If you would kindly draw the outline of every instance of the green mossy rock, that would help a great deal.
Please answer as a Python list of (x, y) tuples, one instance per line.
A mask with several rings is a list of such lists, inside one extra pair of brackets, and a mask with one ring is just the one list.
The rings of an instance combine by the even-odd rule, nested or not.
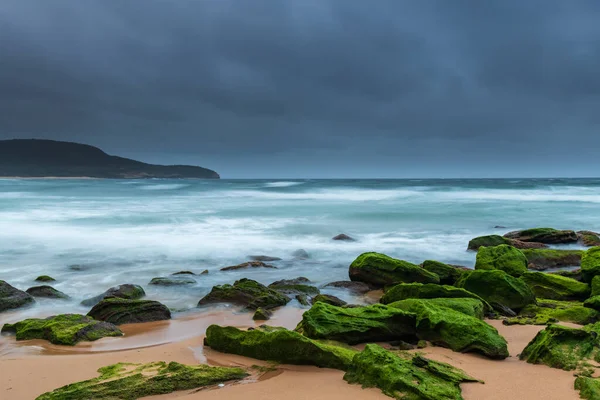
[(139, 299), (145, 296), (145, 291), (141, 286), (132, 284), (123, 284), (108, 289), (108, 290), (101, 294), (91, 298), (82, 301), (81, 304), (88, 307), (91, 307), (97, 304), (102, 300), (106, 298), (114, 297), (126, 299), (135, 300)]
[(600, 295), (600, 274), (599, 276), (595, 276), (592, 280), (590, 285), (591, 287), (591, 293), (590, 295), (591, 297)]
[(345, 370), (351, 365), (352, 359), (357, 352), (355, 349), (338, 346), (330, 343), (324, 343), (310, 339), (296, 332), (282, 328), (264, 327), (245, 331), (234, 327), (223, 327), (216, 325), (212, 325), (207, 328), (205, 343), (213, 349), (221, 352), (235, 354), (258, 359), (290, 364), (307, 365)]
[(574, 388), (580, 392), (580, 398), (587, 400), (600, 400), (600, 379), (596, 378), (589, 377), (583, 376), (578, 376), (575, 381)]
[(404, 309), (415, 303), (412, 301), (419, 302), (422, 300), (427, 304), (431, 305), (434, 307), (446, 307), (451, 309), (476, 318), (481, 320), (485, 317), (484, 308), (484, 302), (474, 298), (434, 298), (430, 299), (407, 299), (388, 304), (392, 307)]
[(590, 296), (590, 286), (585, 283), (579, 282), (573, 279), (557, 275), (538, 272), (527, 272), (520, 277), (532, 290), (536, 297), (557, 300), (583, 300)]
[(41, 285), (43, 286), (39, 286), (31, 287), (25, 291), (32, 296), (41, 298), (62, 299), (69, 299), (70, 297), (64, 293), (57, 290), (50, 286), (46, 285)]
[(593, 361), (597, 362), (600, 358), (600, 339), (599, 335), (600, 331), (600, 324), (596, 323), (579, 328), (571, 328), (555, 324), (550, 325), (543, 330), (539, 332), (523, 351), (520, 356), (520, 359), (535, 364), (544, 364), (551, 367), (566, 370), (584, 369), (588, 367), (588, 361)]
[[(473, 299), (407, 299), (391, 304), (395, 308), (399, 308), (405, 311), (416, 314), (417, 318), (416, 329), (417, 337), (422, 340), (426, 340), (434, 344), (449, 348), (458, 352), (476, 352), (493, 359), (505, 359), (508, 355), (507, 342), (498, 332), (495, 328), (477, 318), (477, 301), (482, 308), (482, 304), (477, 300)], [(455, 309), (456, 303), (463, 303), (462, 312)], [(449, 306), (444, 305), (445, 301)]]
[(583, 245), (587, 247), (600, 246), (600, 234), (590, 231), (578, 231), (577, 233), (579, 238), (579, 242)]
[(568, 301), (560, 301), (545, 299), (538, 299), (538, 305), (531, 304), (522, 309), (517, 317), (508, 318), (502, 322), (506, 325), (545, 325), (559, 321), (585, 325), (597, 322), (600, 318), (600, 313), (592, 309), (585, 307), (582, 302)]
[(510, 232), (504, 235), (506, 238), (519, 240), (525, 242), (534, 242), (548, 244), (558, 244), (573, 243), (577, 242), (578, 238), (577, 234), (571, 230), (557, 230), (553, 228), (535, 228), (526, 230)]
[(593, 247), (584, 252), (581, 260), (582, 280), (585, 282), (591, 282), (594, 277), (600, 275), (600, 247)]
[(581, 269), (579, 268), (577, 269), (556, 271), (548, 272), (549, 274), (562, 276), (577, 280), (577, 281), (581, 282), (583, 281), (582, 276)]
[(2, 333), (9, 333), (16, 334), (16, 340), (22, 340), (41, 339), (49, 341), (54, 344), (65, 345), (74, 345), (81, 341), (94, 341), (104, 337), (119, 336), (123, 335), (120, 329), (111, 323), (98, 321), (86, 316), (75, 314), (61, 314), (63, 315), (52, 316), (45, 319), (28, 319), (12, 324), (5, 324), (2, 329)]
[(29, 294), (14, 287), (2, 280), (0, 280), (0, 312), (25, 306), (30, 305), (35, 302), (34, 298)]
[(311, 281), (304, 277), (301, 277), (293, 279), (287, 280), (282, 280), (274, 282), (267, 287), (278, 291), (286, 295), (293, 295), (304, 294), (310, 296), (315, 296), (321, 293), (317, 287), (309, 285), (310, 282)]
[(480, 236), (473, 239), (469, 241), (468, 246), (468, 250), (477, 250), (481, 247), (492, 247), (502, 245), (512, 245), (512, 240), (499, 235), (487, 235), (485, 236)]
[(493, 307), (500, 305), (511, 309), (517, 312), (526, 306), (535, 303), (535, 296), (527, 284), (520, 279), (512, 276), (501, 270), (475, 270), (466, 272), (458, 281), (456, 286), (467, 290), (478, 295), (486, 301)]
[(318, 295), (312, 299), (311, 303), (314, 304), (318, 302), (320, 302), (340, 307), (347, 305), (347, 302), (346, 302), (335, 296), (327, 294), (320, 294)]
[(40, 282), (52, 282), (56, 281), (55, 279), (47, 275), (41, 275), (36, 278), (35, 281)]
[(135, 364), (121, 363), (99, 368), (100, 377), (67, 385), (39, 396), (36, 400), (69, 400), (84, 399), (107, 400), (134, 400), (144, 397), (171, 393), (177, 391), (195, 389), (244, 378), (249, 375), (241, 368), (216, 367), (205, 365), (188, 366), (174, 362), (156, 362), (147, 364)]
[(442, 284), (454, 285), (455, 283), (464, 271), (463, 269), (437, 261), (431, 260), (427, 260), (422, 263), (422, 268), (426, 270), (439, 276), (441, 285)]
[(375, 344), (368, 344), (363, 351), (355, 356), (351, 365), (343, 378), (350, 383), (357, 383), (365, 387), (378, 387), (385, 394), (399, 400), (463, 400), (459, 384), (465, 382), (477, 382), (477, 380), (467, 375), (462, 371), (447, 364), (433, 361), (423, 357), (405, 352), (391, 352)]
[(109, 322), (116, 325), (157, 321), (171, 319), (171, 312), (166, 306), (157, 301), (147, 300), (134, 300), (115, 298), (108, 298), (103, 300), (92, 308), (87, 315), (97, 320)]
[(594, 296), (587, 299), (583, 303), (585, 307), (598, 311), (600, 311), (600, 296)]
[(213, 287), (210, 293), (199, 301), (198, 306), (219, 303), (229, 303), (239, 305), (251, 310), (255, 310), (259, 308), (270, 309), (285, 305), (291, 300), (288, 297), (253, 280), (244, 278), (237, 281), (232, 285), (227, 284)]
[(378, 304), (364, 307), (344, 308), (318, 302), (303, 314), (302, 320), (295, 330), (310, 338), (332, 340), (352, 344), (368, 342), (403, 340), (405, 338), (415, 338), (416, 315), (399, 309)]
[(192, 285), (198, 283), (194, 279), (187, 277), (183, 275), (179, 275), (171, 277), (158, 277), (152, 278), (149, 283), (150, 285), (165, 286), (175, 286)]
[(356, 259), (352, 263), (349, 268), (349, 275), (351, 280), (363, 282), (378, 287), (382, 287), (400, 283), (409, 283), (413, 282), (428, 283), (439, 283), (440, 279), (437, 275), (407, 261), (395, 259), (383, 254), (372, 252), (362, 254)]
[(464, 289), (451, 286), (432, 284), (409, 283), (411, 284), (400, 284), (388, 289), (380, 300), (381, 304), (389, 304), (398, 301), (411, 298), (433, 299), (434, 298), (470, 298), (479, 300), (484, 304), (485, 312), (491, 312), (491, 306), (479, 296)]
[(258, 321), (265, 321), (270, 319), (272, 315), (271, 311), (260, 308), (258, 308), (255, 312), (253, 316), (253, 320)]
[(508, 245), (500, 245), (493, 247), (480, 247), (477, 253), (476, 259), (475, 270), (502, 270), (513, 276), (517, 277), (526, 272), (528, 263), (526, 257), (520, 250)]
[(523, 249), (522, 252), (527, 258), (529, 269), (543, 270), (551, 268), (574, 266), (579, 266), (581, 262), (581, 258), (584, 252), (585, 251), (579, 250), (545, 249)]

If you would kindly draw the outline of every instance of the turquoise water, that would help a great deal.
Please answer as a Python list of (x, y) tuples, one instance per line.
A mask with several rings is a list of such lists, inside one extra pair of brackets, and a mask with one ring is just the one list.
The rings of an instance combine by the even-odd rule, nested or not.
[[(283, 278), (305, 276), (319, 284), (346, 279), (348, 264), (363, 251), (378, 251), (417, 263), (429, 258), (471, 267), (476, 255), (465, 250), (469, 239), (475, 236), (537, 226), (549, 226), (558, 228), (600, 230), (600, 179), (470, 180), (311, 180), (289, 181), (265, 180), (232, 180), (210, 181), (185, 180), (34, 180), (0, 179), (0, 278), (22, 289), (34, 286), (33, 278), (47, 273), (58, 279), (54, 287), (74, 297), (72, 302), (41, 301), (33, 308), (0, 316), (5, 319), (69, 311), (86, 312), (76, 304), (81, 300), (120, 283), (138, 283), (145, 287), (149, 296), (178, 309), (191, 308), (214, 284), (230, 283), (241, 277), (249, 277), (267, 283)], [(195, 286), (184, 288), (147, 287), (151, 278), (183, 270), (201, 271), (206, 269), (211, 272), (198, 278)], [(221, 267), (244, 262), (252, 253), (281, 257), (283, 261), (273, 262), (279, 269), (220, 272)], [(331, 241), (331, 237), (342, 232), (359, 239), (352, 243)], [(310, 253), (310, 260), (294, 260), (290, 253), (301, 248)], [(86, 270), (76, 272), (68, 267), (73, 264), (83, 264)], [(494, 229), (497, 224), (507, 228)]]

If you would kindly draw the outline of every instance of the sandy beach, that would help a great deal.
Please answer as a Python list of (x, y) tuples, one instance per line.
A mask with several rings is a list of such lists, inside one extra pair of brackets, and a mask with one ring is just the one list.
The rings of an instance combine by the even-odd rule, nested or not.
[[(44, 341), (17, 342), (11, 337), (1, 337), (0, 342), (0, 395), (2, 399), (27, 400), (58, 387), (74, 382), (97, 377), (97, 368), (119, 362), (145, 363), (155, 361), (175, 361), (186, 364), (207, 363), (211, 365), (249, 367), (253, 365), (267, 366), (267, 362), (217, 352), (203, 346), (204, 331), (212, 323), (242, 327), (257, 326), (248, 314), (238, 314), (222, 309), (163, 322), (128, 325), (123, 326), (124, 338), (107, 338), (91, 343), (83, 343), (74, 347), (56, 346)], [(514, 399), (575, 400), (580, 397), (573, 387), (574, 378), (572, 373), (539, 365), (532, 365), (518, 360), (518, 354), (543, 326), (505, 326), (499, 321), (489, 321), (508, 340), (511, 357), (502, 361), (493, 361), (476, 355), (456, 353), (444, 348), (431, 346), (421, 350), (427, 357), (449, 363), (484, 381), (486, 384), (472, 383), (462, 385), (463, 395), (466, 400), (509, 400)], [(255, 374), (241, 382), (218, 388), (209, 388), (199, 391), (187, 391), (151, 397), (155, 399), (219, 399), (244, 400), (305, 400), (388, 399), (377, 389), (363, 389), (359, 386), (348, 384), (342, 379), (344, 372), (307, 366), (278, 365), (277, 369), (261, 376)], [(277, 311), (269, 324), (293, 329), (301, 317), (302, 310), (288, 307)]]

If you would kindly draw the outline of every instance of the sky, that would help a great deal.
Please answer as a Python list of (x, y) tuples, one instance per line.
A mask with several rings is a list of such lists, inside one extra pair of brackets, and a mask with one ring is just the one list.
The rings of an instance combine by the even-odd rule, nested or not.
[(600, 3), (596, 0), (512, 0), (492, 1), (470, 0), (101, 0), (1, 0), (0, 5), (0, 138), (41, 138), (81, 142), (98, 146), (107, 152), (155, 163), (199, 165), (216, 170), (224, 178), (290, 178), (559, 177), (599, 175), (600, 107)]

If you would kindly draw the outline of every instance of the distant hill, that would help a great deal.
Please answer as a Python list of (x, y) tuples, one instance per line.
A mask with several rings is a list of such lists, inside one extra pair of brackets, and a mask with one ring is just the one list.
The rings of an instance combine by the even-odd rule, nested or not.
[(220, 179), (219, 175), (215, 171), (197, 166), (177, 165), (166, 166), (149, 164), (121, 157), (109, 155), (97, 147), (77, 143), (48, 140), (28, 139), (14, 139), (12, 140), (0, 140), (0, 177), (82, 177), (105, 178), (189, 178)]

